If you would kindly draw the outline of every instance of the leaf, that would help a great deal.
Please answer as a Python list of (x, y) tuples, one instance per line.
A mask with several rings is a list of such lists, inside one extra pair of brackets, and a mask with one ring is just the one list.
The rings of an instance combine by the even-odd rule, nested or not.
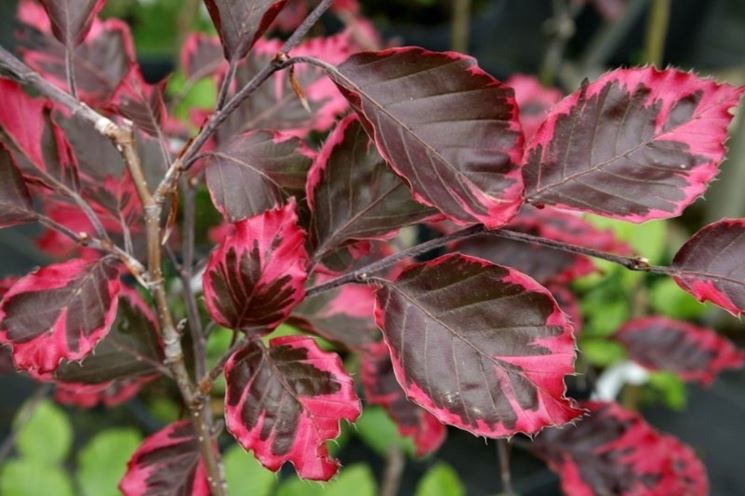
[(353, 494), (357, 496), (374, 496), (378, 494), (375, 479), (369, 467), (364, 464), (360, 463), (343, 468), (335, 479), (324, 485), (316, 484), (294, 477), (284, 480), (277, 491), (276, 496), (348, 496)]
[(55, 37), (62, 43), (71, 48), (79, 44), (83, 41), (90, 30), (93, 20), (104, 5), (105, 0), (40, 0), (51, 21), (51, 26)]
[(625, 346), (631, 359), (651, 370), (668, 370), (676, 373), (681, 379), (699, 382), (703, 384), (710, 384), (721, 370), (741, 368), (745, 363), (745, 353), (738, 351), (732, 343), (711, 329), (696, 326), (687, 322), (656, 316), (638, 319), (628, 322), (615, 333), (614, 337)]
[(277, 484), (277, 478), (275, 474), (261, 466), (254, 456), (237, 446), (233, 445), (226, 452), (223, 457), (226, 478), (230, 494), (245, 494), (253, 496), (271, 496), (274, 488)]
[(333, 353), (321, 351), (310, 336), (289, 336), (272, 339), (269, 349), (259, 341), (250, 342), (230, 358), (225, 368), (227, 391), (225, 401), (226, 423), (228, 430), (245, 449), (253, 451), (260, 462), (270, 470), (277, 471), (286, 461), (292, 463), (301, 478), (316, 480), (329, 480), (337, 471), (338, 463), (329, 457), (326, 442), (339, 436), (339, 420), (353, 421), (359, 416), (361, 409), (352, 380), (343, 369), (340, 357)]
[(510, 78), (505, 81), (505, 84), (513, 88), (515, 95), (515, 99), (520, 111), (519, 117), (521, 126), (524, 133), (526, 142), (529, 142), (538, 129), (552, 107), (561, 99), (562, 95), (558, 89), (544, 87), (536, 77), (523, 74), (513, 74)]
[(164, 139), (162, 130), (168, 117), (163, 95), (168, 79), (163, 79), (160, 83), (153, 85), (146, 83), (139, 69), (135, 68), (124, 78), (111, 97), (111, 106), (120, 114), (129, 119), (140, 129), (149, 135), (163, 141)]
[(293, 311), (287, 323), (305, 331), (319, 336), (349, 350), (361, 350), (378, 339), (378, 333), (373, 319), (375, 298), (372, 289), (366, 286), (358, 285), (344, 285), (339, 289), (315, 295), (311, 298), (304, 299)]
[(44, 169), (44, 162), (41, 145), (43, 140), (44, 128), (43, 112), (46, 106), (45, 100), (38, 98), (32, 98), (25, 93), (19, 84), (8, 79), (0, 78), (0, 92), (3, 96), (3, 104), (0, 108), (0, 135), (7, 148), (18, 150), (35, 166)]
[(73, 486), (65, 471), (57, 466), (50, 466), (35, 460), (23, 459), (11, 459), (0, 467), (0, 494), (12, 496), (49, 495), (60, 496), (74, 496)]
[(56, 370), (63, 359), (79, 360), (87, 356), (99, 341), (109, 332), (116, 315), (119, 289), (118, 269), (113, 266), (110, 259), (102, 258), (94, 261), (74, 260), (41, 268), (22, 278), (6, 293), (0, 305), (0, 343), (12, 346), (15, 367), (44, 378)]
[(119, 484), (120, 491), (126, 496), (150, 496), (170, 494), (181, 494), (193, 496), (206, 496), (210, 494), (204, 465), (200, 457), (199, 446), (189, 421), (185, 420), (172, 423), (145, 439), (129, 460), (126, 473)]
[(54, 398), (60, 404), (77, 406), (83, 408), (92, 408), (100, 404), (107, 407), (113, 407), (127, 402), (139, 393), (143, 386), (159, 377), (158, 375), (148, 375), (121, 379), (99, 384), (71, 383), (57, 383)]
[(415, 223), (438, 212), (416, 202), (403, 181), (390, 171), (367, 136), (357, 117), (353, 115), (342, 120), (328, 138), (310, 170), (306, 186), (308, 202), (312, 214), (310, 232), (315, 248), (315, 258), (319, 258), (349, 241), (367, 239), (384, 239), (394, 235), (399, 228)]
[(127, 462), (142, 441), (140, 434), (136, 430), (129, 428), (111, 428), (103, 431), (95, 435), (78, 453), (77, 477), (83, 496), (116, 496), (120, 494), (117, 488), (117, 484), (124, 475), (126, 471)]
[[(464, 254), (486, 259), (497, 264), (512, 267), (545, 284), (552, 283), (564, 284), (591, 273), (595, 268), (593, 262), (587, 257), (547, 247), (502, 238), (489, 234), (484, 234), (466, 239), (456, 244), (454, 249)], [(604, 251), (627, 253), (629, 248), (615, 239), (612, 233), (595, 228), (590, 223), (575, 215), (549, 208), (539, 209), (525, 209), (505, 227), (510, 230), (543, 237), (562, 242), (579, 245)]]
[[(322, 69), (308, 64), (294, 65), (295, 79), (303, 89), (311, 112), (307, 111), (293, 90), (288, 77), (284, 72), (277, 72), (250, 97), (243, 101), (235, 111), (231, 113), (217, 131), (218, 142), (222, 143), (235, 134), (258, 129), (269, 129), (278, 130), (293, 136), (304, 137), (311, 131), (326, 131), (334, 125), (336, 118), (348, 109), (347, 101), (339, 93), (334, 83), (329, 80)], [(346, 30), (336, 35), (310, 38), (302, 42), (292, 50), (293, 56), (308, 56), (317, 58), (334, 65), (340, 63), (356, 50), (353, 31)], [(270, 63), (281, 49), (282, 41), (259, 39), (253, 49), (251, 56), (243, 60), (238, 66), (235, 77), (235, 88), (241, 88)]]
[(214, 75), (225, 63), (220, 57), (222, 49), (218, 38), (201, 33), (192, 33), (187, 36), (180, 53), (180, 66), (188, 80), (197, 80)]
[(288, 0), (248, 0), (244, 1), (224, 0), (205, 0), (207, 9), (218, 32), (223, 46), (225, 60), (236, 61), (246, 56), (252, 47), (267, 29)]
[(437, 53), (414, 47), (406, 47), (353, 55), (329, 74), (358, 114), (381, 154), (397, 174), (403, 177), (413, 192), (417, 201), (437, 208), (451, 220), (460, 224), (483, 223), (489, 228), (501, 227), (514, 216), (522, 201), (523, 186), (519, 164), (523, 143), (513, 91), (481, 70), (474, 59), (454, 52)]
[(81, 361), (63, 361), (55, 372), (54, 377), (58, 382), (95, 385), (108, 384), (112, 381), (151, 374), (158, 371), (154, 364), (161, 364), (164, 356), (157, 321), (149, 306), (145, 303), (136, 291), (125, 287), (121, 289), (116, 317), (110, 331), (95, 347), (93, 352)]
[(3, 228), (32, 221), (36, 219), (30, 194), (19, 169), (9, 150), (0, 141), (0, 228)]
[(464, 486), (454, 469), (450, 466), (444, 463), (440, 462), (429, 470), (420, 480), (417, 485), (415, 496), (466, 496), (466, 491)]
[(745, 251), (745, 219), (724, 219), (708, 225), (700, 230), (684, 244), (674, 257), (672, 268), (682, 272), (674, 278), (679, 286), (701, 301), (710, 301), (736, 316), (745, 315), (745, 267), (742, 263), (742, 258)]
[(64, 462), (68, 455), (72, 446), (73, 434), (72, 427), (66, 415), (60, 408), (49, 401), (45, 400), (36, 406), (28, 422), (19, 429), (15, 444), (17, 451), (23, 458), (46, 465)]
[(633, 222), (675, 217), (703, 193), (716, 174), (725, 153), (724, 141), (731, 116), (727, 111), (737, 105), (743, 89), (699, 78), (693, 74), (671, 69), (633, 68), (613, 70), (592, 83), (584, 83), (582, 88), (564, 99), (554, 107), (526, 149), (524, 174), (528, 201), (535, 204), (544, 204), (579, 210)]
[[(94, 19), (89, 33), (84, 42), (76, 47), (72, 55), (75, 78), (79, 97), (90, 104), (106, 105), (119, 84), (136, 64), (133, 40), (128, 26), (122, 21), (115, 19), (100, 20)], [(52, 83), (67, 90), (64, 46), (52, 36), (51, 27), (41, 6), (30, 0), (21, 0), (18, 13), (19, 29), (17, 33), (18, 48), (26, 63)]]
[(518, 432), (533, 433), (546, 426), (566, 423), (580, 413), (565, 396), (564, 376), (573, 371), (574, 341), (571, 327), (547, 290), (519, 272), (478, 259), (452, 253), (432, 261), (408, 266), (394, 282), (384, 282), (377, 294), (376, 319), (390, 350), (395, 374), (409, 399), (426, 409), (442, 422), (461, 428), (479, 436), (494, 437), (510, 436)]
[(563, 493), (571, 496), (587, 496), (597, 494), (612, 494), (622, 496), (684, 495), (701, 496), (708, 494), (708, 484), (704, 467), (690, 448), (671, 436), (658, 433), (637, 414), (624, 410), (615, 403), (586, 402), (581, 405), (590, 410), (590, 416), (582, 419), (576, 424), (557, 429), (549, 429), (540, 434), (534, 442), (534, 451), (549, 463), (549, 468), (560, 476)]
[(210, 314), (217, 323), (225, 327), (242, 330), (252, 337), (267, 334), (285, 320), (294, 306), (304, 299), (304, 284), (307, 276), (306, 269), (308, 262), (304, 246), (304, 232), (298, 227), (294, 200), (290, 199), (286, 206), (246, 219), (235, 224), (235, 233), (226, 237), (210, 256), (203, 278), (205, 301)]
[(227, 218), (233, 222), (261, 214), (265, 211), (285, 204), (290, 196), (302, 197), (304, 193), (305, 178), (312, 161), (302, 151), (302, 143), (297, 139), (266, 131), (255, 131), (233, 136), (231, 140), (206, 154), (206, 181), (214, 205)]
[(561, 309), (566, 315), (569, 322), (572, 326), (575, 338), (581, 334), (583, 322), (582, 315), (577, 298), (567, 285), (552, 284), (547, 287)]
[(381, 405), (396, 423), (400, 434), (411, 438), (414, 442), (417, 456), (424, 456), (437, 450), (444, 441), (447, 433), (445, 426), (431, 414), (408, 399), (404, 391), (396, 380), (388, 348), (384, 343), (377, 343), (368, 347), (367, 351), (362, 355), (361, 372), (361, 377), (366, 399), (369, 404)]

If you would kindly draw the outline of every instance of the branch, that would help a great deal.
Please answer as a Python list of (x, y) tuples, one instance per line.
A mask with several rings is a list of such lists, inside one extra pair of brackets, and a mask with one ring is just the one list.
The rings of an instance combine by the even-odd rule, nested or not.
[(380, 491), (380, 496), (396, 496), (399, 492), (402, 477), (405, 466), (406, 459), (403, 452), (399, 446), (392, 445), (389, 450), (386, 459), (386, 464)]
[(670, 13), (670, 0), (653, 0), (650, 9), (646, 35), (644, 57), (646, 63), (654, 66), (661, 67), (668, 30)]
[(65, 65), (66, 75), (68, 87), (70, 93), (73, 97), (77, 98), (77, 93), (75, 77), (74, 73), (73, 54), (73, 48), (65, 46)]
[(471, 15), (471, 0), (455, 0), (453, 3), (453, 9), (451, 25), (451, 46), (452, 50), (463, 53), (467, 53), (469, 44), (470, 19)]
[(227, 351), (220, 358), (210, 370), (199, 382), (197, 388), (197, 393), (203, 397), (207, 396), (212, 388), (214, 381), (222, 374), (225, 365), (232, 355), (246, 345), (248, 341), (247, 339), (240, 339), (233, 343)]
[(506, 439), (497, 439), (497, 450), (500, 468), (500, 475), (502, 487), (501, 488), (501, 493), (507, 496), (513, 496), (514, 492), (512, 487), (510, 465), (510, 442)]

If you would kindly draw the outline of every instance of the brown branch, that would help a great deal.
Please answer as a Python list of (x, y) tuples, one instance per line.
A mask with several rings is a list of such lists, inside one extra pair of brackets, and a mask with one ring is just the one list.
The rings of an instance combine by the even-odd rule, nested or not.
[(668, 31), (671, 4), (670, 0), (652, 0), (647, 27), (644, 54), (645, 63), (661, 68), (663, 60), (665, 44)]
[(452, 50), (463, 53), (468, 53), (471, 12), (471, 0), (454, 0), (453, 5), (453, 10), (451, 24), (451, 46)]
[(400, 447), (394, 445), (390, 447), (386, 459), (386, 464), (381, 485), (380, 496), (396, 496), (399, 491), (403, 472), (405, 467), (406, 459)]
[(514, 492), (512, 487), (510, 465), (510, 449), (511, 447), (509, 441), (505, 439), (497, 439), (497, 450), (500, 468), (500, 475), (502, 487), (501, 488), (501, 494), (508, 496), (513, 496)]
[(222, 374), (225, 365), (232, 355), (246, 345), (248, 341), (245, 339), (241, 339), (232, 343), (230, 347), (220, 358), (210, 370), (209, 372), (205, 374), (199, 382), (197, 388), (197, 394), (201, 395), (205, 397), (208, 395), (215, 381)]
[(75, 81), (73, 58), (74, 52), (74, 48), (66, 46), (65, 49), (65, 67), (67, 83), (70, 94), (77, 99), (76, 79)]

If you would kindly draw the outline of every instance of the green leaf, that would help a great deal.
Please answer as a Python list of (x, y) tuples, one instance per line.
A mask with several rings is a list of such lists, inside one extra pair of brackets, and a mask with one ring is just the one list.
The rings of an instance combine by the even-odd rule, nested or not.
[(3, 465), (0, 471), (0, 493), (4, 496), (74, 496), (72, 484), (67, 475), (61, 468), (53, 465), (48, 465), (42, 461), (30, 459), (17, 459), (9, 461)]
[(579, 342), (579, 347), (581, 355), (591, 364), (597, 366), (605, 367), (620, 361), (626, 357), (626, 352), (623, 346), (617, 342), (602, 338), (588, 338), (582, 337)]
[(272, 492), (277, 482), (277, 476), (271, 471), (265, 468), (257, 461), (255, 457), (238, 446), (232, 446), (225, 454), (223, 458), (228, 488), (230, 494), (244, 494), (254, 496), (269, 496)]
[(386, 457), (392, 445), (402, 450), (410, 456), (413, 456), (415, 452), (413, 441), (409, 438), (402, 437), (399, 433), (396, 425), (385, 412), (381, 407), (366, 407), (361, 416), (355, 424), (357, 435), (374, 451), (382, 457)]
[(120, 494), (117, 487), (119, 482), (125, 474), (128, 460), (142, 441), (142, 437), (138, 431), (128, 428), (115, 428), (101, 432), (91, 439), (80, 451), (78, 455), (78, 461), (77, 480), (84, 496), (116, 496)]
[(648, 385), (657, 395), (661, 395), (663, 400), (668, 407), (674, 410), (680, 410), (684, 409), (687, 403), (687, 392), (685, 382), (671, 372), (664, 371), (650, 372)]
[(672, 278), (666, 278), (660, 280), (653, 285), (649, 294), (649, 302), (654, 311), (674, 318), (685, 319), (694, 319), (700, 317), (707, 312), (707, 305), (702, 304), (689, 294), (681, 289)]
[(29, 420), (20, 430), (16, 439), (16, 448), (23, 457), (39, 463), (53, 464), (64, 461), (70, 451), (72, 440), (72, 428), (65, 412), (50, 401), (46, 400), (38, 404)]
[(445, 463), (440, 462), (428, 471), (418, 482), (415, 495), (418, 496), (465, 496), (466, 493), (463, 485), (454, 469)]
[[(282, 482), (275, 496), (375, 496), (377, 492), (376, 483), (373, 474), (367, 465), (357, 464), (342, 469), (336, 478), (327, 484), (316, 483), (302, 480), (294, 476)], [(252, 495), (255, 493), (245, 492)]]

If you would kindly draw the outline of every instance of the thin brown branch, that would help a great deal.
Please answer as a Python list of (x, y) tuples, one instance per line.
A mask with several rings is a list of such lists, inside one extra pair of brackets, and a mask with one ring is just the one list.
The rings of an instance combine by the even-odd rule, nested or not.
[(468, 53), (471, 12), (471, 0), (453, 0), (453, 11), (451, 21), (451, 46), (452, 50), (463, 53)]
[(513, 496), (514, 492), (512, 487), (510, 465), (510, 455), (511, 447), (509, 441), (505, 439), (497, 439), (497, 449), (500, 468), (500, 477), (502, 486), (501, 489), (501, 494), (508, 496)]
[(76, 79), (75, 81), (73, 58), (74, 52), (74, 48), (69, 47), (65, 46), (65, 66), (67, 83), (70, 94), (77, 99)]
[(671, 4), (671, 0), (652, 0), (647, 27), (644, 55), (645, 63), (660, 67), (663, 61), (665, 42), (667, 37), (669, 22)]
[(231, 60), (228, 65), (228, 67), (220, 86), (217, 98), (216, 109), (218, 111), (224, 107), (229, 93), (230, 87), (234, 79), (238, 63), (236, 60)]
[(405, 466), (406, 459), (404, 454), (400, 447), (395, 445), (390, 447), (386, 459), (386, 464), (381, 485), (380, 496), (396, 496), (399, 492), (401, 481)]
[(215, 380), (222, 375), (223, 371), (225, 365), (232, 355), (247, 344), (247, 339), (240, 339), (233, 342), (228, 350), (226, 351), (209, 371), (209, 372), (202, 377), (198, 384), (197, 390), (199, 395), (206, 397), (212, 388)]

